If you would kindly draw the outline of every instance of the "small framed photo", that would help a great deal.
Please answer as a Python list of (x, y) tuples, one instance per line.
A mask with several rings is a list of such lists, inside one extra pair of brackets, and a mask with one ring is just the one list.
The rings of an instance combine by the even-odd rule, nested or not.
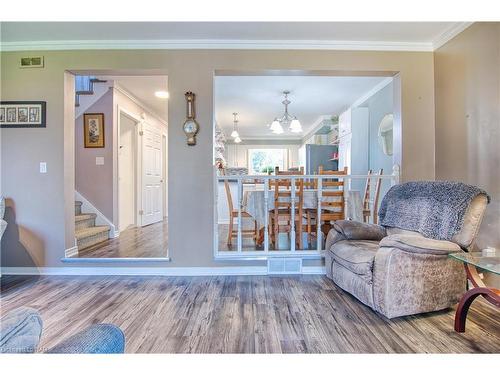
[(28, 107), (18, 107), (18, 113), (17, 118), (19, 122), (25, 123), (29, 122), (28, 111)]
[(84, 148), (104, 148), (105, 146), (104, 113), (85, 113), (84, 116)]
[(0, 104), (0, 128), (35, 128), (46, 127), (46, 102), (38, 101), (2, 101)]

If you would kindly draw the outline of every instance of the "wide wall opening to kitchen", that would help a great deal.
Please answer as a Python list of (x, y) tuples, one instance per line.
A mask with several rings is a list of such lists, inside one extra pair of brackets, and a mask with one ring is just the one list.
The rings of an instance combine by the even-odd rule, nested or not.
[(381, 200), (392, 184), (398, 183), (401, 152), (401, 132), (399, 100), (399, 76), (391, 74), (383, 76), (366, 74), (355, 76), (321, 73), (280, 72), (276, 74), (217, 73), (214, 78), (214, 157), (216, 193), (215, 257), (249, 257), (283, 255), (319, 257), (323, 250), (326, 236), (334, 221), (348, 219), (376, 223)]

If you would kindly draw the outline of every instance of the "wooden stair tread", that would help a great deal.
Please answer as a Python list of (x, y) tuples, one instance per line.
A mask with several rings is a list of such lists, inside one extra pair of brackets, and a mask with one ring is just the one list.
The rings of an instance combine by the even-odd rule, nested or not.
[(95, 227), (83, 228), (75, 231), (75, 236), (77, 240), (91, 236), (101, 233), (110, 231), (110, 226), (93, 226)]
[(75, 215), (75, 222), (77, 222), (90, 219), (94, 219), (98, 216), (94, 213), (89, 213), (87, 214), (83, 214)]

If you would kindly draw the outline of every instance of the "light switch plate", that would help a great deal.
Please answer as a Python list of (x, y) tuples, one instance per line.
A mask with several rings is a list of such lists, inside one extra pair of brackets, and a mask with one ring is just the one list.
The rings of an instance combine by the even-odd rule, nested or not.
[(39, 165), (40, 173), (47, 173), (47, 163), (45, 162), (40, 162), (40, 167)]
[(104, 165), (104, 157), (96, 157), (96, 165)]

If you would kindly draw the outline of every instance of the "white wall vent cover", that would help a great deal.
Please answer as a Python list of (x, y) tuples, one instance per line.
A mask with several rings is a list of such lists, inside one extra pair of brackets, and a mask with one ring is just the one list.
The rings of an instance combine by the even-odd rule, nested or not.
[(36, 56), (32, 57), (21, 57), (20, 60), (20, 68), (43, 68), (44, 66), (44, 57), (42, 56)]
[(302, 258), (269, 258), (268, 261), (268, 274), (302, 274)]

